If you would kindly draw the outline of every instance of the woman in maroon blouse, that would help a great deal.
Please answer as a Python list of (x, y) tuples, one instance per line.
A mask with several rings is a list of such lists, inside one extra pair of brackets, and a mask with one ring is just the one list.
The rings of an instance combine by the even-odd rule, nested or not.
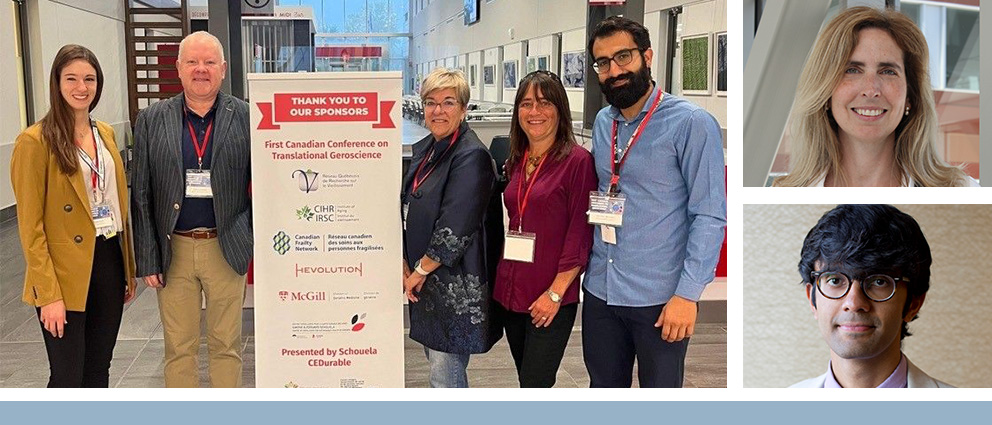
[(516, 366), (521, 387), (552, 387), (576, 316), (579, 288), (579, 276), (586, 266), (592, 242), (592, 227), (587, 223), (586, 214), (590, 191), (596, 190), (597, 182), (592, 155), (575, 142), (567, 95), (557, 75), (546, 71), (535, 71), (524, 77), (518, 88), (510, 131), (511, 147), (505, 170), (510, 177), (503, 197), (509, 217), (509, 228), (503, 257), (498, 266), (494, 297), (502, 309), (505, 331)]

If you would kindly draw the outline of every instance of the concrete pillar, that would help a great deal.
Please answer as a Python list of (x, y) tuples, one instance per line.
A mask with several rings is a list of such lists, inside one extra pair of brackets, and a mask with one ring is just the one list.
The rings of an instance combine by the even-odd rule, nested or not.
[[(992, 171), (986, 173), (985, 168), (992, 170), (992, 131), (980, 131), (980, 167), (979, 174), (980, 182), (983, 187), (987, 187), (992, 186)], [(988, 74), (980, 79), (980, 90), (987, 94), (980, 97), (980, 120), (988, 123), (992, 122), (992, 96), (987, 95), (992, 89), (992, 79)], [(986, 30), (980, 32), (980, 44), (986, 46), (992, 46), (992, 31)], [(981, 69), (986, 70), (992, 69), (992, 54), (985, 54), (980, 56)], [(992, 14), (987, 7), (980, 10), (980, 22), (991, 22)]]
[(765, 184), (789, 116), (800, 74), (806, 58), (814, 43), (819, 30), (826, 16), (830, 0), (808, 2), (769, 0), (766, 5), (745, 66), (744, 79), (744, 146), (743, 150), (744, 186), (760, 187)]
[[(590, 38), (595, 26), (607, 17), (620, 15), (642, 24), (644, 19), (644, 0), (627, 0), (623, 5), (613, 6), (587, 6), (586, 41)], [(587, 51), (586, 62), (586, 72), (583, 111), (583, 128), (591, 130), (597, 113), (606, 104), (601, 92), (597, 73), (591, 68), (592, 60)]]
[(241, 1), (208, 0), (208, 31), (219, 39), (224, 49), (226, 60), (228, 64), (227, 76), (223, 82), (221, 90), (241, 99), (245, 99), (245, 71), (243, 65), (241, 26)]

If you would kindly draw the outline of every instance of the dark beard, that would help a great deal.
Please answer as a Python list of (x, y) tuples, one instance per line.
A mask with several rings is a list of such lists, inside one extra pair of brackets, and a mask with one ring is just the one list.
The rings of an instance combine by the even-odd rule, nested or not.
[[(634, 105), (647, 92), (650, 87), (651, 82), (650, 69), (642, 65), (641, 69), (635, 73), (629, 72), (613, 77), (609, 78), (604, 82), (600, 83), (601, 90), (605, 97), (608, 103), (620, 109), (625, 109)], [(628, 80), (627, 84), (617, 87), (613, 87), (614, 83), (623, 80)]]

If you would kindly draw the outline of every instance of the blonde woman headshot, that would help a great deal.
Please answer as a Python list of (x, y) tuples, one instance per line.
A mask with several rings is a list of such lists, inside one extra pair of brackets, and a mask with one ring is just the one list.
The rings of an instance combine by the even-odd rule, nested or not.
[(793, 157), (789, 174), (776, 180), (774, 186), (813, 187), (831, 186), (920, 187), (978, 186), (978, 182), (940, 158), (937, 153), (938, 122), (928, 69), (929, 57), (927, 42), (922, 32), (910, 18), (896, 10), (855, 7), (841, 12), (820, 33), (801, 75), (791, 117), (791, 134)]

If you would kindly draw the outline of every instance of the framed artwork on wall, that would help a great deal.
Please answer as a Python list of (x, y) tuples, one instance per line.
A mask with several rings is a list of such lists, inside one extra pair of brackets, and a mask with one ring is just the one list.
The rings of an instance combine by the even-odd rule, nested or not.
[(483, 81), (484, 85), (491, 86), (495, 85), (495, 65), (487, 65), (483, 67)]
[(709, 64), (710, 56), (710, 36), (707, 34), (701, 35), (683, 37), (681, 41), (682, 89), (683, 94), (698, 95), (706, 95), (711, 93), (709, 73), (710, 68)]
[(563, 53), (561, 79), (565, 88), (584, 88), (585, 66), (585, 51), (579, 51), (567, 52)]
[(721, 33), (716, 35), (717, 40), (716, 75), (716, 90), (718, 95), (727, 95), (727, 33)]
[(528, 57), (527, 60), (527, 74), (529, 74), (537, 70), (538, 68), (537, 62), (537, 58), (535, 57)]
[(503, 89), (515, 89), (517, 86), (517, 61), (514, 60), (510, 61), (503, 61)]
[(537, 57), (537, 69), (540, 70), (550, 71), (549, 65), (549, 61), (550, 57), (546, 55), (542, 56)]
[(469, 70), (469, 74), (470, 86), (472, 87), (476, 87), (477, 85), (477, 65), (470, 65)]

